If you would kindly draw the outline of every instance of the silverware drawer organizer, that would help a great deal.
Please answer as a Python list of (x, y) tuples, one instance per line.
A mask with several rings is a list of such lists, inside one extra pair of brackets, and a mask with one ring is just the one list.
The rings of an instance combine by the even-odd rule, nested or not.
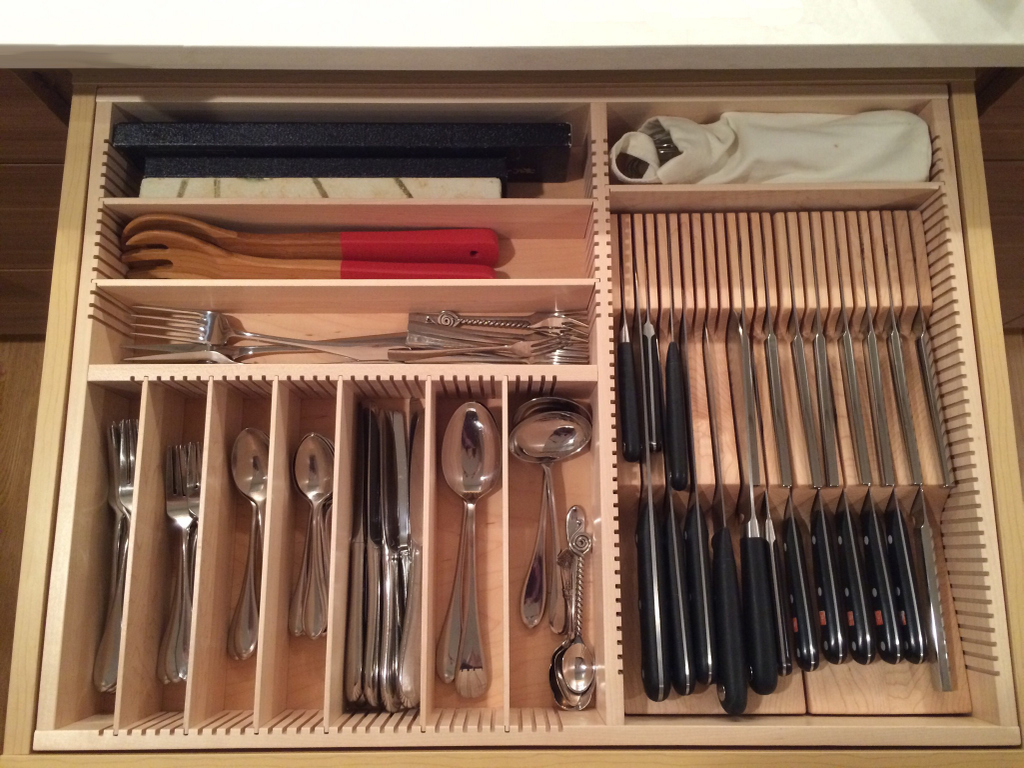
[[(941, 87), (640, 89), (629, 95), (444, 99), (372, 98), (318, 90), (101, 90), (97, 105), (66, 433), (35, 735), (36, 750), (129, 750), (634, 745), (938, 746), (1019, 744), (1004, 605), (946, 93)], [(633, 528), (638, 484), (634, 466), (617, 461), (613, 348), (620, 307), (618, 261), (639, 258), (641, 240), (692, 269), (648, 273), (664, 330), (670, 290), (677, 312), (720, 328), (737, 287), (717, 261), (715, 248), (755, 226), (835, 227), (834, 210), (899, 230), (918, 211), (925, 238), (936, 370), (957, 484), (943, 490), (930, 452), (925, 486), (946, 556), (940, 575), (955, 684), (951, 694), (934, 691), (928, 665), (848, 664), (784, 678), (777, 693), (752, 702), (744, 718), (721, 717), (713, 691), (652, 705), (639, 686)], [(557, 120), (572, 123), (574, 144), (569, 182), (511, 186), (508, 199), (482, 201), (403, 201), (138, 199), (139, 175), (108, 143), (117, 121), (186, 120)], [(854, 113), (882, 107), (915, 111), (931, 126), (934, 162), (930, 181), (913, 184), (627, 186), (609, 183), (608, 149), (623, 132), (660, 113), (710, 121), (726, 110)], [(342, 681), (356, 413), (360, 402), (403, 407), (420, 402), (426, 431), (424, 459), (411, 473), (422, 494), (423, 597), (419, 709), (392, 715), (352, 711), (344, 701)], [(589, 365), (334, 364), (319, 358), (265, 359), (245, 367), (122, 363), (128, 307), (145, 304), (226, 310), (252, 330), (313, 335), (401, 331), (409, 311), (526, 312), (558, 308), (590, 310), (591, 336)], [(492, 281), (353, 281), (129, 280), (119, 262), (119, 233), (130, 217), (153, 211), (181, 213), (227, 227), (260, 230), (490, 226), (501, 238), (500, 278)], [(592, 522), (595, 547), (587, 562), (584, 621), (599, 666), (594, 706), (580, 713), (553, 708), (546, 670), (556, 639), (543, 627), (528, 631), (517, 617), (521, 579), (533, 545), (541, 472), (508, 455), (509, 418), (524, 400), (543, 393), (576, 398), (593, 409), (594, 435), (590, 449), (555, 469), (558, 505), (582, 504)], [(473, 397), (489, 404), (504, 438), (501, 488), (482, 504), (478, 525), (481, 615), (492, 680), (483, 698), (466, 702), (434, 677), (434, 651), (453, 577), (461, 505), (439, 474), (438, 449), (445, 422), (459, 403)], [(172, 543), (163, 507), (162, 455), (165, 446), (183, 439), (205, 444), (190, 672), (187, 684), (162, 686), (155, 674), (155, 656), (167, 609)], [(335, 440), (336, 452), (327, 638), (290, 638), (286, 605), (302, 547), (302, 506), (289, 478), (289, 459), (301, 435), (313, 429)], [(117, 693), (98, 694), (90, 679), (105, 607), (113, 517), (106, 505), (105, 430), (112, 420), (133, 416), (141, 420)], [(244, 663), (228, 658), (225, 632), (242, 574), (248, 531), (248, 505), (232, 486), (227, 461), (232, 439), (246, 425), (270, 435), (270, 487), (265, 527), (258, 652)], [(705, 404), (694, 400), (699, 467), (711, 479)], [(805, 514), (809, 492), (805, 468), (795, 465), (797, 507)], [(727, 494), (737, 494), (735, 450), (726, 443)], [(691, 324), (690, 373), (704, 373)], [(721, 411), (732, 419), (726, 386), (720, 386)], [(698, 244), (704, 249), (703, 278), (697, 279)], [(898, 483), (909, 489), (905, 467), (897, 467)], [(785, 499), (781, 488), (770, 488), (773, 505)]]

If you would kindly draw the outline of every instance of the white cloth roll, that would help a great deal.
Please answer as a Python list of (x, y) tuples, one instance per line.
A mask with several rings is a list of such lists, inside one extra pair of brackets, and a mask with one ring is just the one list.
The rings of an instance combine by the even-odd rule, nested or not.
[[(929, 180), (932, 155), (928, 123), (910, 112), (887, 110), (850, 115), (783, 113), (725, 112), (717, 122), (703, 125), (681, 117), (658, 117), (647, 120), (639, 131), (626, 133), (612, 148), (612, 172), (619, 181), (629, 183), (704, 184), (781, 182), (786, 183), (844, 182), (920, 182)], [(679, 154), (669, 159), (663, 145), (661, 158), (652, 135), (662, 135), (658, 123), (668, 133)]]

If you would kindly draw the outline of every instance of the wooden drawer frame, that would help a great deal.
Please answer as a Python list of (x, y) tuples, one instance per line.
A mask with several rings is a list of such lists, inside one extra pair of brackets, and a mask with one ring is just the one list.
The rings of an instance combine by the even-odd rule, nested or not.
[[(61, 458), (77, 285), (81, 253), (97, 83), (80, 80), (74, 97), (59, 228), (40, 413), (36, 441), (29, 509), (37, 511), (29, 516), (23, 563), (5, 756), (31, 753), (49, 557), (40, 558), (38, 552), (49, 552)], [(970, 80), (960, 73), (945, 73), (938, 76), (902, 73), (890, 79), (876, 75), (802, 75), (795, 79), (805, 82), (845, 80), (950, 83), (953, 148), (957, 169), (961, 219), (980, 385), (980, 402), (984, 409), (988, 457), (979, 457), (979, 465), (989, 464), (1000, 544), (1018, 539), (1021, 498), (998, 305), (976, 114)], [(1019, 563), (1009, 551), (1002, 560), (1011, 656), (1022, 641), (1020, 620), (1014, 620), (1024, 582)], [(665, 736), (656, 722), (640, 724), (633, 721), (619, 728), (637, 727), (644, 736), (628, 736), (626, 730), (588, 743), (621, 744), (629, 742), (666, 743), (676, 740)], [(779, 724), (758, 720), (758, 736), (743, 738), (744, 743), (786, 745), (785, 736), (771, 734)], [(1019, 744), (1018, 711), (988, 743)], [(598, 94), (615, 90), (591, 83), (567, 90)], [(955, 734), (922, 740), (920, 744), (959, 743)], [(778, 749), (759, 759), (787, 762), (794, 758)], [(479, 85), (471, 78), (454, 93), (473, 93)], [(554, 746), (549, 740), (497, 742)], [(666, 92), (672, 85), (645, 83), (656, 92)], [(514, 84), (510, 90), (532, 93), (530, 85)], [(567, 89), (548, 85), (545, 92), (565, 93)], [(694, 78), (680, 75), (678, 83), (693, 82)], [(746, 80), (769, 79), (762, 75), (746, 76)], [(1019, 683), (1021, 663), (1013, 670)], [(849, 744), (847, 737), (837, 736), (838, 741)], [(399, 745), (382, 740), (380, 746)], [(357, 759), (366, 755), (346, 753)], [(130, 73), (126, 81), (138, 79)], [(564, 741), (579, 743), (575, 737)]]

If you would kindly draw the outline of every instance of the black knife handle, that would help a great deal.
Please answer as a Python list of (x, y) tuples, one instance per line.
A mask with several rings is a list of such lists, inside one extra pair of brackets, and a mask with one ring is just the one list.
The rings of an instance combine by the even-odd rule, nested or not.
[(662, 451), (663, 413), (663, 393), (658, 338), (652, 335), (642, 337), (641, 342), (643, 354), (643, 385), (647, 388), (645, 401), (649, 410), (645, 419), (649, 419), (650, 429), (647, 435), (649, 451), (656, 453)]
[(653, 701), (662, 701), (667, 698), (670, 688), (665, 660), (665, 642), (662, 619), (664, 595), (662, 591), (660, 558), (656, 540), (657, 531), (653, 503), (648, 499), (643, 501), (639, 512), (636, 536), (638, 570), (637, 574), (641, 648), (641, 677), (646, 696)]
[(844, 589), (843, 600), (847, 622), (847, 634), (850, 654), (854, 660), (861, 664), (870, 664), (876, 657), (875, 634), (864, 586), (866, 573), (863, 560), (862, 545), (857, 523), (848, 507), (844, 506), (836, 514), (837, 540), (840, 564), (842, 569)]
[(691, 639), (685, 557), (681, 532), (671, 498), (671, 491), (667, 490), (664, 514), (664, 526), (661, 538), (667, 583), (664, 591), (666, 611), (665, 657), (672, 686), (679, 695), (687, 695), (693, 692), (695, 685), (691, 647)]
[(819, 638), (819, 624), (815, 603), (809, 583), (809, 574), (806, 563), (803, 536), (798, 519), (793, 515), (788, 515), (784, 521), (783, 541), (786, 558), (790, 604), (793, 612), (793, 627), (796, 638), (795, 654), (797, 663), (802, 670), (810, 672), (816, 670), (820, 663)]
[(911, 553), (909, 532), (902, 514), (897, 507), (886, 511), (886, 528), (889, 545), (890, 565), (895, 587), (895, 603), (900, 616), (899, 623), (904, 656), (910, 663), (919, 664), (926, 660), (927, 649), (923, 627), (919, 611), (913, 559)]
[(681, 352), (677, 342), (673, 341), (668, 345), (665, 373), (665, 387), (666, 427), (665, 434), (666, 468), (671, 487), (679, 491), (685, 490), (689, 484), (688, 460), (689, 456), (688, 439), (688, 431), (686, 423), (685, 388)]
[(638, 462), (642, 452), (642, 443), (637, 385), (632, 345), (627, 341), (620, 341), (616, 348), (616, 388), (618, 396), (617, 420), (623, 458), (630, 463)]
[(691, 505), (684, 523), (684, 542), (690, 612), (694, 675), (697, 684), (708, 685), (713, 682), (715, 670), (714, 655), (715, 651), (714, 630), (710, 595), (712, 574), (708, 530), (704, 516), (699, 506)]
[(902, 660), (903, 655), (898, 616), (893, 592), (886, 548), (886, 539), (879, 516), (869, 504), (861, 511), (861, 527), (863, 532), (865, 548), (865, 567), (868, 579), (877, 637), (878, 654), (885, 662), (893, 664), (898, 663)]
[(750, 683), (752, 690), (761, 695), (768, 695), (776, 690), (778, 679), (778, 652), (774, 629), (774, 613), (771, 589), (771, 568), (770, 549), (766, 540), (759, 537), (744, 536), (740, 541), (741, 566), (743, 595), (742, 602), (745, 618), (745, 644), (750, 672)]
[(793, 659), (794, 651), (792, 611), (789, 600), (790, 596), (787, 591), (782, 542), (776, 538), (771, 545), (771, 559), (774, 572), (774, 583), (778, 585), (780, 597), (777, 607), (780, 612), (774, 625), (781, 628), (782, 636), (775, 639), (782, 645), (778, 648), (779, 676), (786, 676), (791, 674), (793, 670)]
[(819, 602), (819, 618), (822, 628), (822, 652), (826, 659), (833, 664), (842, 664), (847, 658), (846, 638), (843, 624), (844, 616), (840, 602), (840, 584), (835, 562), (837, 558), (836, 552), (834, 524), (829, 513), (824, 511), (820, 504), (815, 504), (811, 522), (812, 557)]
[(713, 584), (712, 592), (716, 647), (715, 652), (716, 678), (719, 700), (724, 710), (730, 714), (742, 714), (746, 708), (748, 669), (745, 652), (739, 590), (735, 560), (730, 532), (724, 528), (715, 533), (712, 540), (713, 560), (712, 564)]

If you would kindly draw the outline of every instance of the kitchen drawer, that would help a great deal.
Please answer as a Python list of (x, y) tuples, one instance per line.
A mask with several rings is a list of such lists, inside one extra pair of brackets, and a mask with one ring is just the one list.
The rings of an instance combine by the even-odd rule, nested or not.
[[(1012, 531), (1021, 506), (1016, 471), (990, 249), (971, 96), (941, 81), (915, 76), (901, 82), (783, 81), (555, 85), (551, 83), (371, 88), (357, 85), (79, 85), (74, 102), (51, 309), (48, 365), (38, 429), (8, 731), (8, 752), (544, 747), (594, 746), (632, 748), (668, 746), (859, 748), (1020, 747), (1007, 606), (1023, 588), (1017, 564), (1000, 557), (999, 540)], [(742, 718), (722, 717), (713, 690), (652, 704), (640, 691), (634, 548), (637, 478), (617, 454), (613, 347), (621, 303), (618, 287), (622, 221), (658, 240), (664, 222), (683, 213), (722, 228), (782, 217), (819, 222), (823, 211), (863, 212), (886, 222), (919, 211), (926, 238), (937, 378), (957, 483), (944, 490), (931, 461), (926, 484), (945, 553), (940, 576), (955, 680), (951, 694), (934, 690), (930, 665), (847, 665), (787, 677), (776, 694), (757, 699)], [(260, 426), (270, 434), (272, 475), (284, 470), (299, 435), (314, 429), (336, 440), (335, 487), (351, 488), (356, 408), (368, 402), (419, 404), (428, 431), (422, 471), (424, 571), (419, 709), (390, 715), (354, 711), (345, 701), (342, 685), (350, 514), (340, 490), (332, 532), (329, 623), (325, 641), (288, 638), (284, 621), (302, 538), (286, 473), (272, 488), (265, 549), (259, 651), (245, 663), (227, 658), (224, 614), (240, 575), (243, 519), (225, 467), (225, 454), (240, 426)], [(116, 121), (185, 120), (558, 120), (574, 128), (569, 180), (558, 184), (510, 185), (508, 198), (491, 201), (138, 200), (138, 173), (108, 143)], [(458, 506), (439, 473), (439, 438), (456, 404), (472, 397), (490, 405), (507, 446), (510, 415), (527, 397), (560, 394), (588, 403), (595, 422), (590, 450), (560, 468), (559, 503), (582, 505), (593, 523), (594, 545), (586, 570), (585, 635), (594, 646), (598, 669), (595, 704), (580, 713), (553, 708), (545, 674), (553, 638), (518, 621), (519, 582), (532, 545), (540, 472), (514, 460), (503, 461), (502, 484), (482, 508), (479, 536), (482, 618), (492, 679), (482, 698), (466, 703), (433, 677), (433, 655), (453, 575)], [(625, 186), (609, 181), (608, 148), (622, 133), (655, 114), (710, 120), (726, 110), (854, 113), (882, 107), (914, 111), (931, 126), (933, 163), (930, 181), (912, 184)], [(331, 364), (318, 359), (233, 366), (122, 363), (126, 307), (148, 304), (184, 307), (215, 306), (266, 332), (395, 332), (410, 311), (525, 312), (555, 308), (588, 310), (592, 330), (588, 365)], [(127, 219), (148, 211), (178, 212), (220, 225), (269, 229), (480, 226), (494, 229), (501, 239), (500, 280), (473, 282), (129, 280), (119, 262), (118, 236)], [(160, 473), (162, 446), (185, 438), (206, 444), (191, 676), (186, 684), (162, 687), (151, 669), (168, 601), (169, 534), (163, 514)], [(104, 430), (112, 418), (140, 418), (137, 516), (129, 543), (128, 585), (117, 695), (95, 693), (90, 675), (106, 598), (112, 517), (105, 505)], [(682, 313), (709, 313), (711, 297), (658, 274), (651, 282), (665, 325), (668, 292), (677, 292)], [(720, 269), (721, 297), (737, 288)]]

